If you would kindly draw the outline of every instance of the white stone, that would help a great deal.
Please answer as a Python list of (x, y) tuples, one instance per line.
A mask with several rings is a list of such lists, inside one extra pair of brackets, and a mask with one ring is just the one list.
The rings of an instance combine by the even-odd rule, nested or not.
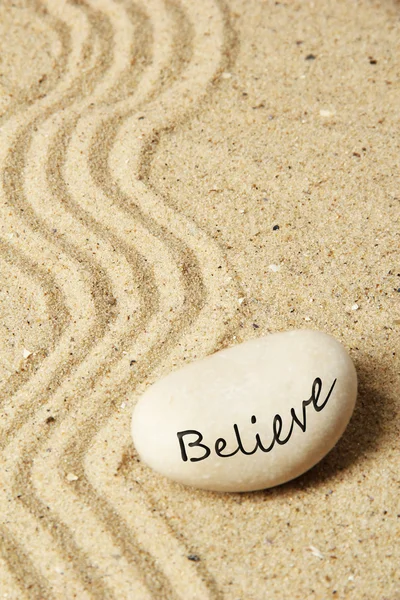
[(273, 334), (246, 342), (194, 362), (168, 375), (150, 387), (138, 401), (132, 417), (132, 436), (137, 451), (141, 459), (156, 471), (177, 482), (209, 490), (238, 492), (263, 489), (278, 485), (297, 477), (312, 467), (331, 450), (343, 433), (353, 412), (357, 393), (357, 376), (353, 363), (343, 346), (333, 337), (324, 333), (306, 329)]

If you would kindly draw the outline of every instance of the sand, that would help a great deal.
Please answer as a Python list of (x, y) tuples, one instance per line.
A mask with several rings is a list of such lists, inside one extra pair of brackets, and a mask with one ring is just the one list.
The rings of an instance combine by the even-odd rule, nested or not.
[[(86, 0), (3, 0), (0, 5), (0, 390), (1, 405), (0, 598), (21, 599), (221, 600), (308, 599), (395, 600), (400, 598), (399, 404), (400, 300), (400, 4), (394, 0), (283, 2), (255, 0)], [(130, 437), (130, 417), (136, 401), (148, 385), (173, 369), (216, 350), (270, 332), (308, 327), (334, 334), (348, 349), (358, 369), (360, 389), (355, 413), (342, 440), (319, 465), (295, 481), (268, 491), (244, 494), (218, 494), (184, 488), (153, 473), (138, 461)]]

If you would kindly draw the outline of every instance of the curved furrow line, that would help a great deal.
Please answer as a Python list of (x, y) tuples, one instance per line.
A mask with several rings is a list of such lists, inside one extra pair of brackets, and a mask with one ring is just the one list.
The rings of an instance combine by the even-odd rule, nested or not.
[[(38, 254), (41, 255), (45, 249), (50, 248), (52, 252), (45, 258), (54, 264), (53, 270), (59, 275), (56, 266), (65, 263), (64, 269), (69, 269), (68, 278), (62, 278), (65, 287), (71, 292), (71, 274), (83, 269), (79, 266), (83, 264), (90, 270), (93, 262), (77, 249), (73, 254), (73, 261), (69, 262), (68, 255), (70, 248), (55, 228), (50, 228), (35, 214), (27, 200), (24, 190), (24, 179), (26, 166), (25, 151), (30, 146), (33, 135), (38, 128), (39, 116), (28, 127), (19, 132), (17, 138), (11, 146), (4, 160), (3, 179), (4, 206), (8, 212), (7, 217), (13, 217), (10, 207), (18, 215), (17, 220), (9, 221), (10, 228), (19, 226), (26, 233), (25, 225), (29, 226), (29, 232), (39, 233), (41, 241), (38, 247)], [(92, 294), (98, 304), (97, 313), (106, 313), (103, 321), (107, 321), (115, 310), (109, 307), (115, 303), (109, 285), (104, 276), (100, 267), (93, 263), (94, 274), (92, 278), (91, 289), (87, 295), (90, 299)], [(101, 299), (96, 291), (96, 281), (100, 281), (105, 291)], [(81, 288), (74, 304), (74, 309), (79, 302), (82, 293)], [(52, 109), (45, 109), (45, 116)], [(92, 312), (88, 304), (88, 315)], [(60, 250), (64, 252), (64, 256), (60, 255)], [(38, 381), (33, 384), (38, 388)], [(51, 391), (49, 384), (46, 391)], [(83, 279), (81, 274), (78, 279)], [(22, 235), (19, 241), (23, 241)]]
[(133, 94), (139, 85), (146, 70), (151, 70), (153, 61), (152, 53), (153, 35), (151, 22), (144, 8), (140, 7), (137, 3), (130, 0), (115, 0), (116, 3), (121, 5), (126, 13), (128, 20), (134, 25), (135, 29), (127, 62), (127, 66), (122, 72), (117, 82), (109, 92), (104, 102), (109, 106), (114, 105), (122, 99)]
[[(41, 244), (40, 236), (26, 229), (10, 210), (6, 203), (0, 206), (2, 213), (2, 231), (9, 236), (16, 234), (19, 238), (19, 244), (24, 247), (24, 262), (29, 266), (30, 260), (26, 257), (31, 255), (40, 257), (39, 262), (43, 261), (40, 266), (31, 261), (32, 273), (27, 275), (34, 279), (42, 278), (45, 289), (51, 278), (51, 287), (56, 291), (49, 290), (49, 296), (55, 308), (51, 319), (56, 323), (58, 316), (61, 327), (56, 328), (56, 338), (60, 335), (66, 324), (65, 314), (69, 313), (67, 303), (60, 301), (58, 290), (63, 288), (64, 278), (57, 272), (54, 277), (48, 274), (48, 267), (45, 260), (50, 264), (54, 262), (53, 258)], [(70, 38), (74, 38), (75, 46), (71, 48), (70, 53), (64, 62), (79, 62), (79, 50), (86, 42), (86, 26), (74, 13), (75, 24), (71, 29)], [(5, 153), (11, 144), (14, 133), (19, 127), (18, 114), (9, 120), (2, 129), (3, 143), (0, 149), (0, 162), (4, 162)], [(4, 557), (13, 572), (27, 573), (29, 562), (22, 552), (13, 554), (10, 552)], [(37, 114), (48, 102), (48, 98), (57, 93), (57, 86), (50, 91), (49, 95), (39, 99), (35, 105), (28, 107), (24, 116), (28, 121), (31, 114)], [(19, 388), (21, 383), (25, 383), (24, 378), (14, 377), (9, 391), (14, 392)], [(45, 557), (49, 558), (49, 564), (57, 564), (57, 555), (53, 553), (47, 553), (43, 550), (41, 554), (41, 560)], [(79, 585), (75, 586), (72, 577), (70, 588), (78, 593), (84, 592)], [(4, 500), (6, 510), (10, 502), (14, 503), (15, 499), (2, 496), (0, 501)], [(38, 580), (37, 585), (38, 589), (43, 590), (43, 581)], [(68, 78), (63, 78), (61, 85), (69, 84)], [(4, 531), (4, 536), (12, 541), (12, 537)], [(33, 530), (31, 539), (37, 538), (37, 533)], [(48, 595), (41, 592), (41, 598), (48, 598)], [(47, 547), (49, 543), (44, 542), (43, 548)], [(22, 542), (27, 542), (30, 537), (26, 538)], [(51, 577), (44, 579), (51, 582)], [(7, 513), (3, 510), (4, 519)], [(26, 533), (24, 528), (19, 532)], [(11, 488), (5, 487), (6, 492)], [(32, 568), (32, 574), (36, 571)], [(21, 541), (21, 534), (18, 535)], [(1, 189), (2, 197), (4, 194)]]
[[(142, 273), (140, 296), (148, 296), (151, 300), (146, 310), (142, 310), (140, 303), (133, 304), (131, 295), (121, 299), (122, 291), (117, 295), (119, 302), (118, 317), (110, 328), (109, 335), (103, 337), (100, 326), (95, 332), (99, 336), (91, 354), (92, 362), (85, 360), (66, 382), (65, 386), (60, 385), (51, 400), (52, 415), (59, 424), (63, 422), (74, 404), (80, 414), (82, 409), (76, 399), (77, 394), (83, 398), (91, 394), (100, 375), (105, 377), (116, 361), (120, 359), (124, 351), (123, 339), (115, 339), (115, 329), (123, 331), (128, 326), (136, 331), (144, 331), (148, 318), (148, 311), (153, 312), (158, 308), (158, 293), (150, 270), (145, 261), (132, 247), (120, 242), (118, 238), (93, 219), (89, 219), (69, 195), (68, 189), (64, 182), (60, 187), (62, 180), (58, 173), (57, 178), (58, 187), (50, 190), (52, 198), (62, 197), (65, 204), (70, 204), (70, 208), (75, 208), (75, 217), (85, 219), (86, 225), (90, 224), (93, 231), (99, 233), (99, 239), (108, 239), (109, 244), (119, 251), (124, 253), (129, 271), (119, 258), (112, 258), (112, 251), (108, 253), (108, 262), (114, 265), (118, 278), (123, 280), (118, 287), (129, 288), (131, 283), (131, 271)], [(25, 452), (30, 458), (19, 465), (14, 485), (19, 486), (23, 481), (27, 482), (23, 502), (33, 514), (37, 515), (43, 512), (43, 503), (35, 499), (35, 492), (27, 475), (36, 456), (50, 443), (48, 438), (52, 435), (54, 426), (46, 431), (41, 430), (40, 440), (35, 438), (32, 444), (25, 448)], [(62, 163), (63, 143), (57, 135), (54, 142), (54, 154), (43, 149), (43, 155), (53, 156), (48, 168), (53, 178)], [(88, 514), (84, 508), (85, 527), (82, 531), (82, 539), (79, 545), (90, 547), (91, 542), (88, 533)], [(79, 505), (71, 517), (75, 522), (75, 533), (77, 523), (83, 519)], [(118, 548), (113, 549), (109, 541), (105, 539), (105, 545), (110, 553), (118, 554)], [(45, 520), (44, 526), (54, 527), (54, 517)], [(40, 156), (39, 149), (32, 148), (32, 154)], [(81, 558), (77, 554), (76, 559), (77, 566), (81, 566)], [(133, 577), (127, 568), (130, 583)], [(91, 529), (96, 535), (96, 524)], [(124, 364), (129, 367), (129, 362), (127, 357)], [(55, 443), (49, 444), (53, 447), (60, 444)], [(119, 284), (115, 281), (114, 288)], [(59, 435), (57, 427), (56, 437)]]
[[(53, 238), (51, 241), (50, 250), (44, 245), (41, 237), (34, 228), (26, 229), (25, 222), (20, 220), (24, 215), (24, 207), (19, 206), (19, 212), (15, 211), (14, 201), (19, 198), (20, 190), (20, 181), (14, 181), (14, 170), (18, 178), (21, 164), (17, 163), (13, 170), (12, 155), (13, 145), (20, 132), (20, 127), (16, 118), (9, 121), (2, 129), (2, 133), (9, 142), (3, 144), (0, 150), (0, 164), (5, 164), (9, 169), (1, 179), (1, 187), (0, 191), (1, 197), (0, 210), (3, 233), (9, 236), (18, 235), (18, 244), (27, 247), (27, 254), (39, 256), (42, 260), (42, 268), (37, 262), (33, 263), (27, 257), (23, 259), (32, 265), (32, 274), (39, 270), (39, 277), (44, 277), (44, 283), (49, 276), (48, 264), (57, 265), (59, 258), (57, 249), (53, 249)], [(73, 19), (76, 27), (70, 27), (74, 38), (82, 53), (71, 50), (73, 55), (72, 65), (78, 65), (81, 61), (84, 68), (89, 65), (88, 61), (92, 53), (91, 49), (90, 34), (87, 30), (85, 21), (79, 20), (77, 14), (73, 11)], [(55, 308), (52, 322), (62, 321), (65, 329), (67, 321), (61, 317), (68, 311), (65, 296), (63, 303), (60, 301), (53, 304)], [(46, 104), (47, 97), (44, 101), (40, 100), (33, 106), (25, 113), (28, 121), (31, 113), (33, 122), (42, 108), (43, 112), (47, 112), (49, 108)], [(52, 279), (54, 289), (68, 288), (68, 280), (56, 269), (52, 269), (56, 272)], [(27, 380), (21, 372), (19, 380), (16, 376), (12, 387), (12, 394), (16, 393)], [(63, 327), (58, 327), (55, 332), (55, 343), (60, 339)], [(24, 146), (23, 134), (19, 139), (19, 146)], [(63, 81), (60, 85), (64, 88)], [(34, 131), (35, 124), (31, 127)]]
[[(113, 315), (116, 311), (113, 307), (116, 301), (112, 294), (111, 285), (104, 274), (104, 270), (92, 257), (92, 248), (89, 249), (87, 257), (77, 246), (69, 245), (66, 239), (67, 232), (62, 232), (46, 223), (44, 219), (39, 217), (27, 200), (26, 195), (23, 194), (24, 180), (26, 169), (24, 153), (25, 149), (31, 145), (34, 130), (37, 138), (39, 125), (36, 120), (30, 127), (29, 131), (23, 131), (15, 144), (11, 149), (9, 155), (9, 164), (5, 168), (5, 188), (8, 195), (6, 204), (18, 209), (23, 215), (23, 220), (29, 224), (33, 230), (40, 231), (43, 238), (47, 241), (49, 246), (56, 244), (65, 254), (69, 253), (79, 268), (87, 267), (88, 273), (91, 269), (91, 295), (97, 303), (97, 314), (103, 314), (102, 321), (107, 324), (114, 319)], [(73, 366), (78, 361), (74, 358), (69, 360)], [(76, 207), (72, 207), (71, 215), (76, 213)], [(64, 202), (64, 197), (59, 201)], [(58, 221), (52, 224), (57, 225)], [(53, 200), (49, 198), (49, 203)], [(55, 156), (57, 162), (57, 153)], [(98, 329), (96, 333), (98, 338)], [(56, 379), (59, 379), (58, 373)]]
[(60, 50), (59, 55), (52, 69), (48, 72), (36, 83), (30, 86), (28, 90), (23, 90), (16, 94), (13, 94), (13, 103), (0, 117), (0, 125), (7, 121), (13, 116), (45, 97), (57, 87), (60, 78), (66, 69), (67, 59), (71, 52), (71, 35), (70, 30), (63, 20), (51, 14), (39, 0), (29, 0), (28, 9), (32, 6), (33, 15), (41, 17), (43, 21), (48, 22), (49, 29), (55, 32), (58, 38), (60, 45)]
[[(149, 186), (140, 179), (146, 177), (145, 157), (149, 154), (148, 147), (156, 147), (160, 133), (174, 128), (175, 124), (193, 113), (193, 105), (197, 106), (207, 93), (210, 85), (223, 70), (229, 57), (229, 49), (221, 47), (220, 52), (222, 59), (219, 63), (214, 54), (219, 42), (213, 34), (217, 19), (215, 5), (209, 2), (209, 17), (204, 18), (203, 28), (195, 34), (196, 52), (179, 83), (160, 93), (159, 99), (146, 106), (146, 120), (142, 122), (139, 137), (144, 141), (139, 145), (131, 132), (136, 129), (136, 115), (127, 116), (121, 127), (118, 128), (109, 155), (110, 170), (120, 187), (122, 199), (120, 204), (127, 214), (136, 214), (140, 212), (148, 227), (152, 227), (156, 235), (165, 236), (169, 245), (175, 245), (193, 253), (194, 260), (199, 262), (198, 273), (210, 283), (214, 282), (215, 295), (209, 301), (207, 310), (217, 307), (230, 313), (232, 307), (221, 298), (235, 297), (237, 293), (236, 285), (229, 281), (229, 274), (225, 266), (225, 255), (214, 241), (188, 218), (176, 212), (168, 201), (159, 194), (154, 194)], [(191, 2), (186, 2), (186, 9), (198, 27), (203, 17), (203, 5), (200, 14)], [(215, 258), (210, 258), (209, 254), (210, 243), (222, 268), (217, 272)], [(128, 170), (123, 160), (126, 155), (130, 157)], [(203, 326), (208, 329), (209, 323), (205, 317)], [(196, 323), (195, 336), (200, 323)], [(135, 202), (126, 199), (135, 197)], [(206, 77), (203, 70), (208, 68)], [(131, 176), (135, 172), (136, 180)]]
[[(51, 232), (33, 210), (27, 201), (24, 193), (25, 177), (25, 151), (30, 142), (25, 135), (21, 135), (17, 143), (13, 146), (9, 161), (4, 170), (3, 186), (8, 205), (24, 213), (24, 223), (28, 222), (32, 230), (40, 232), (41, 238), (47, 242), (47, 248), (56, 247), (54, 253), (60, 263), (68, 272), (64, 285), (68, 290), (69, 313), (73, 315), (76, 322), (78, 314), (82, 322), (80, 326), (72, 326), (68, 328), (69, 336), (74, 338), (72, 344), (70, 338), (62, 344), (59, 338), (56, 347), (46, 361), (42, 363), (42, 369), (38, 370), (14, 396), (5, 400), (11, 403), (19, 402), (18, 410), (0, 439), (0, 448), (4, 448), (16, 433), (34, 414), (36, 405), (43, 396), (50, 396), (57, 386), (57, 382), (66, 377), (74, 367), (80, 363), (90, 347), (96, 343), (98, 333), (102, 335), (116, 314), (115, 301), (110, 284), (100, 265), (87, 254), (70, 245), (58, 231)], [(83, 281), (77, 288), (76, 296), (73, 292), (71, 277), (73, 267)], [(77, 313), (77, 306), (87, 297), (86, 306)], [(88, 316), (92, 317), (93, 325), (87, 324)], [(75, 265), (80, 265), (78, 270)], [(28, 407), (24, 404), (28, 401)]]
[[(56, 278), (51, 278), (47, 269), (40, 268), (37, 262), (30, 259), (28, 255), (35, 255), (30, 246), (27, 254), (22, 258), (21, 252), (17, 251), (19, 255), (18, 265), (27, 277), (42, 280), (48, 297), (54, 299), (48, 304), (55, 309), (50, 313), (56, 340), (61, 336), (62, 330), (66, 325), (68, 313), (65, 302), (59, 292), (60, 288)], [(58, 33), (62, 50), (60, 57), (52, 73), (52, 77), (46, 78), (46, 86), (38, 98), (36, 104), (46, 107), (47, 97), (56, 91), (57, 81), (64, 69), (70, 54), (74, 54), (71, 44), (71, 33), (67, 26), (61, 19), (51, 15), (47, 9), (38, 2), (32, 1), (31, 3), (39, 14), (46, 18), (53, 24), (54, 30)], [(4, 163), (7, 157), (8, 147), (12, 144), (14, 133), (19, 127), (16, 118), (10, 119), (14, 114), (20, 113), (25, 106), (21, 107), (17, 101), (12, 111), (7, 113), (9, 121), (2, 129), (3, 144), (0, 149), (0, 164)], [(1, 221), (1, 229), (4, 235), (11, 238), (16, 234), (19, 244), (23, 243), (27, 233), (24, 228), (20, 236), (21, 222), (13, 218), (6, 198), (4, 203), (4, 210)], [(29, 369), (13, 375), (7, 386), (1, 389), (1, 398), (8, 397), (15, 393), (29, 377)], [(89, 55), (87, 46), (89, 42), (85, 38), (85, 25), (77, 19), (76, 24), (83, 37), (81, 41), (83, 47), (82, 55)], [(44, 356), (40, 357), (36, 355), (30, 360), (30, 364), (34, 363), (34, 370), (36, 370)], [(71, 27), (75, 40), (79, 40), (78, 32)], [(38, 256), (42, 254), (43, 250), (38, 240)], [(24, 262), (30, 265), (31, 269), (24, 268)], [(74, 62), (79, 63), (79, 52)], [(6, 256), (11, 256), (10, 252), (6, 251)], [(30, 94), (32, 103), (34, 94)], [(31, 111), (27, 110), (27, 119)], [(30, 109), (35, 111), (35, 105)], [(29, 243), (35, 243), (30, 238)], [(0, 203), (0, 211), (3, 208)]]
[[(137, 42), (133, 54), (138, 57), (139, 62), (144, 63), (145, 55), (142, 48), (146, 45), (142, 30), (143, 20), (143, 14), (130, 7), (130, 12), (133, 14), (137, 14), (139, 18), (139, 24), (140, 30), (137, 36)], [(51, 244), (56, 243), (64, 250), (65, 248), (62, 237), (59, 232), (54, 229), (56, 228), (42, 227), (42, 229), (46, 238)], [(24, 218), (30, 217), (30, 224), (38, 230), (42, 224), (35, 214), (32, 212), (31, 207), (23, 208), (20, 206), (21, 213), (25, 213)], [(25, 144), (29, 145), (29, 140), (28, 135), (32, 138), (32, 132), (37, 132), (38, 126), (36, 120), (30, 127), (30, 131), (26, 133), (25, 142), (24, 141), (24, 132), (21, 133), (20, 140), (20, 147)], [(94, 71), (99, 71), (97, 64), (98, 63), (102, 64), (105, 60), (100, 57), (100, 59), (96, 61), (94, 66), (89, 74), (84, 77), (91, 79), (90, 76), (96, 80), (99, 74)], [(95, 271), (93, 275), (93, 280), (94, 282), (98, 281), (102, 290), (105, 286), (101, 283), (104, 279), (99, 268), (95, 268)], [(16, 203), (20, 197), (18, 193), (18, 186), (14, 185), (11, 177), (13, 191), (14, 193), (12, 199), (13, 203)], [(72, 87), (73, 93), (69, 92), (68, 100), (75, 99), (76, 85)], [(114, 301), (110, 293), (106, 293), (105, 304), (114, 302)], [(86, 48), (83, 54), (88, 61), (90, 58), (90, 48)], [(101, 26), (102, 29), (107, 31), (109, 38), (110, 28), (105, 28), (104, 24), (104, 20), (100, 18)], [(84, 263), (79, 253), (73, 257), (78, 261), (80, 265)], [(95, 298), (99, 295), (96, 291), (96, 283), (92, 287), (92, 293)], [(21, 152), (12, 151), (13, 158), (17, 154), (21, 154)], [(89, 20), (95, 23), (93, 16), (89, 14)], [(104, 70), (104, 64), (100, 72), (100, 76)], [(83, 83), (84, 88), (88, 88), (88, 84)], [(72, 214), (75, 214), (75, 209), (73, 206), (72, 210)], [(129, 70), (131, 74), (133, 69), (129, 66)], [(50, 111), (55, 111), (57, 107), (50, 109)], [(90, 104), (90, 98), (85, 104)], [(64, 107), (63, 109), (63, 115), (65, 114)], [(23, 204), (20, 200), (19, 205)], [(20, 176), (20, 185), (22, 180)], [(136, 78), (133, 75), (132, 79)], [(103, 294), (103, 301), (104, 299), (104, 292)]]
[[(10, 589), (15, 597), (19, 598), (28, 593), (30, 598), (47, 598), (45, 592), (47, 585), (44, 577), (37, 571), (26, 554), (23, 546), (13, 539), (6, 525), (1, 527), (0, 544), (0, 555), (2, 559), (0, 579), (1, 583), (1, 590), (10, 594)], [(64, 305), (61, 292), (51, 275), (45, 270), (38, 267), (37, 263), (21, 255), (18, 249), (13, 247), (0, 239), (0, 257), (13, 267), (17, 266), (18, 272), (23, 273), (29, 279), (34, 278), (39, 294), (44, 287), (46, 298), (46, 303), (49, 308), (48, 312), (56, 338), (58, 336), (69, 316), (67, 311), (63, 314), (62, 309)], [(37, 363), (41, 358), (41, 354), (47, 352), (43, 350), (35, 355), (23, 369), (27, 376), (37, 368)], [(0, 391), (0, 400), (12, 393), (14, 379), (12, 375)], [(3, 409), (1, 415), (3, 421), (7, 421), (8, 415)], [(21, 588), (17, 593), (15, 586)], [(7, 573), (3, 572), (8, 564)], [(57, 319), (57, 310), (60, 306)], [(12, 574), (12, 580), (8, 581)]]
[[(63, 293), (53, 276), (48, 271), (26, 255), (22, 255), (18, 247), (13, 246), (0, 238), (0, 254), (3, 260), (7, 262), (10, 266), (16, 267), (19, 273), (23, 273), (27, 280), (33, 280), (39, 294), (44, 290), (48, 319), (51, 325), (53, 336), (52, 343), (50, 348), (42, 349), (34, 353), (30, 359), (23, 367), (10, 375), (0, 389), (0, 404), (4, 409), (3, 402), (4, 398), (10, 398), (18, 389), (22, 385), (36, 372), (42, 362), (46, 357), (55, 347), (55, 342), (60, 336), (69, 320), (70, 316)], [(3, 413), (5, 423), (8, 418), (8, 413)]]
[[(28, 457), (31, 449), (27, 440), (31, 440), (33, 433), (36, 444), (36, 436), (42, 434), (46, 416), (42, 419), (37, 418), (44, 393), (50, 400), (45, 404), (47, 416), (59, 409), (52, 400), (61, 380), (66, 381), (71, 371), (79, 365), (115, 319), (116, 313), (115, 301), (111, 288), (102, 268), (92, 259), (88, 259), (83, 252), (75, 252), (66, 244), (64, 250), (78, 262), (82, 263), (82, 272), (89, 275), (85, 291), (77, 294), (74, 307), (71, 311), (79, 325), (69, 327), (69, 340), (65, 340), (65, 344), (59, 343), (52, 356), (54, 367), (49, 369), (47, 375), (42, 366), (42, 381), (48, 375), (45, 388), (37, 386), (37, 376), (28, 383), (36, 390), (25, 396), (28, 402), (20, 403), (17, 414), (18, 420), (12, 422), (0, 441), (2, 446), (8, 444), (5, 454), (10, 471), (17, 480), (11, 484), (13, 488), (25, 488), (18, 511), (25, 506), (28, 489), (24, 485), (25, 475), (18, 477), (26, 468), (25, 462), (31, 463)], [(42, 529), (46, 529), (51, 537), (56, 536), (59, 547), (65, 556), (71, 553), (75, 560), (68, 562), (78, 564), (85, 574), (83, 580), (87, 589), (96, 589), (103, 594), (107, 594), (107, 588), (99, 582), (96, 571), (90, 576), (93, 566), (76, 545), (73, 537), (44, 507), (34, 513), (38, 520), (45, 515), (46, 521), (39, 521)], [(89, 311), (89, 305), (85, 301), (79, 315), (77, 311), (77, 305), (86, 296), (93, 299), (93, 309)], [(21, 460), (15, 474), (15, 462)], [(24, 211), (29, 214), (31, 210), (26, 205)], [(60, 246), (64, 247), (64, 241), (60, 239)], [(15, 513), (15, 506), (10, 512)], [(65, 397), (59, 400), (64, 403)], [(22, 433), (17, 436), (19, 429)], [(44, 230), (41, 235), (45, 236)]]
[[(1, 585), (0, 589), (3, 594), (4, 598), (8, 598), (10, 600), (21, 598), (21, 600), (26, 600), (26, 595), (22, 595), (21, 587), (18, 583), (17, 576), (10, 571), (6, 560), (2, 557), (7, 555), (7, 551), (4, 546), (4, 551), (0, 540), (0, 577)], [(17, 575), (20, 576), (20, 573)]]
[[(110, 504), (116, 509), (127, 505), (125, 500), (132, 488), (115, 478), (118, 474), (119, 468), (126, 449), (131, 447), (129, 432), (129, 417), (123, 419), (117, 414), (100, 432), (94, 441), (94, 446), (86, 457), (86, 472), (92, 484), (103, 497), (107, 497), (111, 500)], [(154, 517), (150, 509), (145, 508), (149, 503), (149, 495), (142, 492), (139, 481), (134, 487), (135, 497), (141, 490), (140, 498), (135, 504), (135, 515), (139, 517), (135, 522), (128, 510), (124, 510), (125, 521), (130, 523), (132, 529), (141, 530), (140, 520), (144, 521), (147, 527)], [(219, 70), (221, 72), (229, 69), (235, 53), (233, 35), (228, 33), (227, 40)], [(98, 482), (99, 473), (98, 468), (98, 458), (100, 454), (107, 462), (108, 470), (100, 472), (102, 477), (101, 486)], [(146, 165), (146, 159), (142, 164), (144, 168), (139, 175), (147, 184), (148, 172)], [(213, 582), (209, 580), (209, 589), (216, 598), (219, 594)], [(215, 342), (218, 348), (225, 343), (227, 331)], [(119, 440), (119, 448), (106, 443), (107, 440)], [(239, 312), (231, 325), (237, 328), (239, 316)], [(207, 318), (204, 323), (206, 329), (211, 320)], [(159, 556), (161, 549), (154, 549), (155, 555)], [(229, 17), (225, 9), (225, 19), (227, 22)], [(148, 536), (149, 540), (158, 539), (154, 536)], [(84, 460), (84, 450), (81, 454), (81, 459)], [(154, 367), (154, 361), (149, 361), (152, 367)], [(158, 373), (162, 374), (162, 369), (157, 369)], [(152, 146), (151, 140), (148, 147)], [(164, 561), (169, 561), (167, 556)], [(154, 379), (154, 371), (151, 378)], [(207, 575), (204, 576), (207, 582)]]
[[(138, 228), (133, 221), (132, 226), (135, 226), (136, 232), (135, 232), (137, 237), (139, 235)], [(153, 587), (153, 589), (156, 582), (152, 581), (151, 584), (152, 584), (151, 587)], [(148, 241), (148, 234), (145, 240), (147, 244)], [(142, 560), (144, 555), (142, 552), (141, 554)], [(166, 588), (165, 582), (163, 585), (164, 589)], [(123, 332), (125, 328), (121, 328), (122, 333)], [(150, 557), (146, 559), (150, 561)], [(164, 274), (164, 279), (165, 277), (165, 272)], [(46, 488), (48, 487), (46, 484)], [(143, 238), (143, 233), (142, 236)], [(155, 257), (156, 259), (156, 256)]]
[[(46, 489), (48, 489), (48, 481), (46, 481)], [(164, 585), (164, 587), (165, 587), (165, 586)]]
[[(10, 184), (10, 189), (7, 191), (14, 193), (18, 190), (18, 186), (13, 186), (15, 185)], [(86, 310), (85, 310), (82, 316), (85, 319), (87, 319), (88, 315), (90, 316), (91, 312), (90, 310)], [(86, 294), (81, 292), (78, 294), (77, 301), (79, 297), (81, 299), (83, 298), (81, 297), (85, 297)], [(13, 198), (12, 196), (12, 200), (17, 200), (19, 199), (18, 196), (14, 196)], [(106, 321), (108, 320), (108, 315), (105, 316), (107, 317), (103, 320)], [(25, 212), (26, 207), (23, 207), (25, 208), (21, 210), (24, 210)], [(21, 136), (21, 143), (23, 138)], [(38, 223), (34, 223), (35, 226)], [(71, 593), (72, 591), (72, 585), (71, 587)], [(35, 123), (33, 126), (34, 129), (35, 125)], [(90, 307), (86, 307), (86, 309), (87, 309)], [(76, 309), (76, 305), (74, 308)], [(103, 585), (103, 589), (105, 589)], [(80, 591), (82, 591), (80, 587)], [(13, 454), (12, 452), (11, 455)]]
[[(169, 334), (170, 334), (169, 338), (171, 341), (171, 346), (173, 346), (176, 341), (175, 337), (170, 333), (172, 333), (170, 330)], [(161, 228), (162, 234), (160, 235), (168, 235), (168, 233), (163, 230), (161, 224)], [(155, 360), (156, 356), (151, 356), (151, 361), (153, 365), (154, 363), (153, 357)], [(135, 215), (137, 215), (137, 207), (135, 207)], [(148, 227), (150, 226), (149, 222), (145, 223)], [(191, 320), (191, 316), (190, 314), (188, 319), (189, 321)], [(87, 488), (85, 488), (85, 493), (87, 496)], [(154, 229), (154, 221), (152, 224), (152, 228)], [(154, 354), (156, 355), (157, 353), (155, 350)], [(169, 233), (169, 237), (174, 237), (170, 235)], [(152, 540), (154, 537), (150, 536)], [(195, 309), (193, 312), (196, 313)], [(165, 345), (165, 340), (164, 342), (164, 347)], [(180, 329), (178, 326), (178, 330)], [(128, 431), (128, 427), (126, 430)], [(103, 167), (104, 169), (104, 164)]]
[[(190, 64), (193, 54), (193, 25), (182, 8), (179, 3), (174, 0), (163, 0), (163, 4), (169, 16), (171, 25), (169, 33), (171, 37), (170, 54), (168, 61), (164, 55), (164, 63), (163, 68), (159, 71), (157, 79), (151, 88), (145, 85), (141, 88), (135, 89), (135, 95), (130, 97), (124, 105), (123, 110), (124, 119), (130, 111), (134, 113), (140, 110), (146, 111), (146, 107), (160, 95), (164, 91), (171, 88), (179, 79), (184, 72), (185, 68)], [(162, 47), (159, 43), (163, 35), (163, 30), (158, 26), (155, 35), (155, 41)], [(151, 4), (148, 9), (152, 10)]]
[[(2, 526), (0, 540), (0, 554), (7, 566), (7, 575), (5, 575), (2, 568), (0, 572), (0, 591), (4, 593), (5, 598), (9, 597), (8, 588), (19, 594), (12, 597), (16, 598), (26, 598), (30, 600), (37, 600), (41, 599), (46, 600), (51, 597), (47, 594), (48, 584), (42, 574), (36, 571), (25, 551), (23, 545), (17, 543), (9, 533), (6, 526)], [(13, 578), (7, 583), (7, 578)]]

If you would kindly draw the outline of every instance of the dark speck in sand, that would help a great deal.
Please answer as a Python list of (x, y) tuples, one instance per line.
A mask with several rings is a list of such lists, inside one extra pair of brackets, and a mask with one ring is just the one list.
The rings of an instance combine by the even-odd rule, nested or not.
[(274, 225), (273, 228), (274, 231), (279, 230), (279, 225)]
[(305, 60), (315, 60), (316, 58), (317, 57), (313, 54), (308, 54), (305, 58)]
[(200, 561), (200, 557), (198, 555), (194, 554), (191, 554), (187, 556), (188, 559), (195, 562), (199, 562)]

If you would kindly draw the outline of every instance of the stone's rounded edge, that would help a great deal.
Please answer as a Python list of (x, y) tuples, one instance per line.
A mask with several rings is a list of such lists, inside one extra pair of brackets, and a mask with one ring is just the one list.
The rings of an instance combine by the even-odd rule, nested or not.
[(130, 422), (130, 429), (133, 442), (134, 449), (137, 454), (139, 459), (146, 464), (143, 458), (137, 441), (138, 437), (136, 434), (137, 414), (137, 408), (140, 401), (140, 399), (139, 399), (133, 410)]
[(133, 410), (130, 425), (131, 434), (133, 442), (134, 447), (138, 457), (144, 464), (156, 471), (153, 466), (151, 466), (145, 458), (146, 454), (145, 449), (143, 452), (142, 445), (143, 441), (142, 430), (143, 425), (141, 424), (142, 416), (142, 409), (144, 405), (143, 402), (141, 402), (144, 397), (143, 395), (138, 401), (135, 406)]
[[(136, 405), (133, 411), (131, 423), (131, 431), (138, 456), (143, 463), (163, 477), (189, 489), (199, 489), (215, 493), (244, 493), (267, 490), (297, 479), (315, 467), (320, 461), (324, 459), (337, 444), (346, 429), (353, 414), (356, 403), (358, 390), (358, 380), (356, 368), (348, 352), (342, 343), (332, 335), (320, 331), (309, 329), (300, 329), (284, 332), (280, 332), (259, 338), (254, 339), (239, 345), (224, 349), (172, 372), (148, 388)], [(257, 482), (227, 482), (207, 481), (201, 478), (194, 482), (188, 480), (184, 475), (182, 478), (172, 474), (167, 475), (163, 470), (152, 464), (152, 459), (146, 460), (146, 450), (138, 440), (143, 440), (143, 431), (139, 434), (142, 426), (140, 422), (141, 410), (146, 399), (150, 394), (150, 399), (154, 390), (163, 384), (166, 379), (176, 378), (182, 370), (187, 371), (189, 367), (203, 361), (213, 359), (218, 355), (229, 355), (230, 350), (235, 350), (248, 344), (262, 344), (267, 338), (270, 342), (279, 335), (281, 339), (284, 334), (291, 336), (299, 334), (309, 334), (311, 339), (326, 339), (345, 360), (349, 378), (352, 382), (351, 400), (348, 404), (347, 418), (340, 424), (336, 434), (322, 454), (317, 453), (312, 461), (294, 475), (277, 478), (269, 482), (265, 481), (261, 484)]]

